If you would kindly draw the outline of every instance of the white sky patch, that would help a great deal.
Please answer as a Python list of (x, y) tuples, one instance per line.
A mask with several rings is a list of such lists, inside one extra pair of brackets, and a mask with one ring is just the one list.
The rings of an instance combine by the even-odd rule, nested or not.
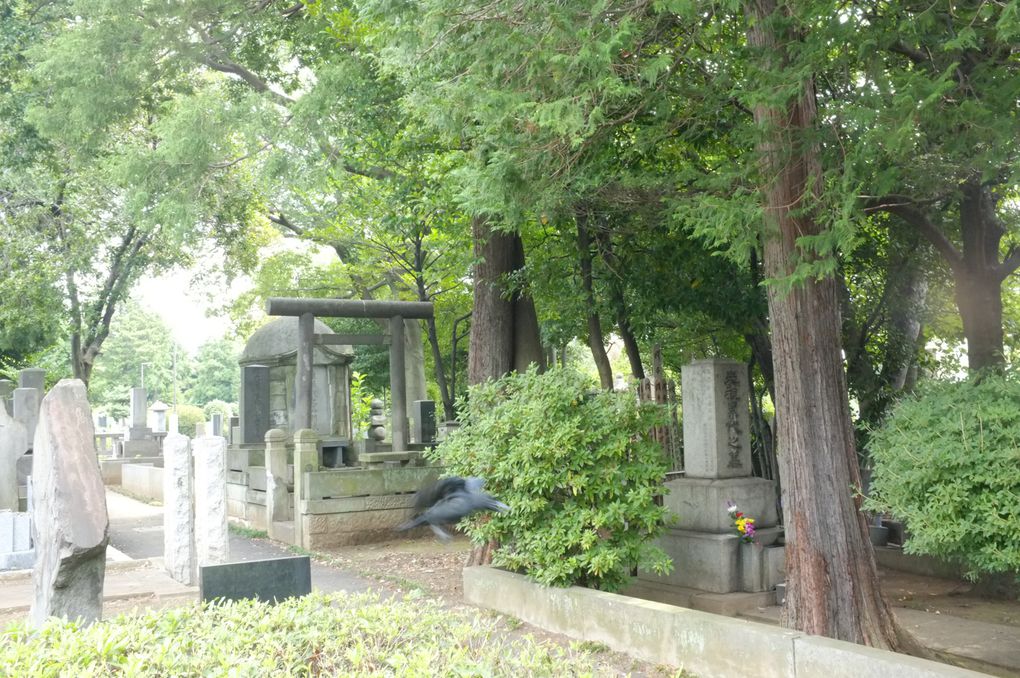
[[(205, 299), (205, 292), (192, 292), (189, 285), (194, 271), (186, 269), (178, 269), (157, 277), (146, 278), (139, 282), (132, 296), (147, 310), (158, 314), (171, 330), (174, 339), (189, 354), (194, 355), (202, 344), (224, 337), (233, 327), (228, 316), (209, 316), (210, 306)], [(230, 298), (234, 298), (251, 285), (251, 280), (246, 277), (239, 277), (223, 294)]]

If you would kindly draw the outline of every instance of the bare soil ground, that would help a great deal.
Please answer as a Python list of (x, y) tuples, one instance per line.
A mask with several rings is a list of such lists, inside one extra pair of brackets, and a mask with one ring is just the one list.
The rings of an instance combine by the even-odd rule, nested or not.
[[(448, 606), (457, 608), (466, 607), (463, 597), (461, 572), (472, 546), (466, 538), (457, 538), (445, 544), (431, 537), (418, 539), (396, 540), (382, 543), (345, 547), (319, 552), (328, 556), (334, 565), (403, 590), (418, 589), (441, 600)], [(599, 661), (599, 675), (627, 676), (657, 678), (668, 676), (694, 676), (675, 667), (651, 664), (612, 650), (598, 643), (581, 642), (532, 626), (512, 617), (492, 613), (498, 618), (500, 631), (512, 637), (531, 636), (537, 640), (553, 643), (565, 648), (581, 649), (596, 653)]]

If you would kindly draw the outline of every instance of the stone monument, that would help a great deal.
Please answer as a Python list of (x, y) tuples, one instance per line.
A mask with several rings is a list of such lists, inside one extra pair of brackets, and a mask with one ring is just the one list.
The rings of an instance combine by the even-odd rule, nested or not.
[[(685, 477), (667, 482), (664, 504), (673, 515), (674, 521), (658, 543), (674, 560), (674, 570), (670, 575), (661, 576), (641, 572), (642, 579), (717, 593), (768, 591), (781, 581), (785, 563), (784, 549), (774, 544), (783, 532), (778, 524), (775, 481), (752, 477), (749, 429), (749, 403), (746, 365), (721, 358), (695, 362), (682, 368), (682, 391)], [(755, 519), (756, 535), (754, 543), (743, 543), (726, 508), (733, 503), (746, 515)]]
[(164, 441), (163, 501), (164, 507), (164, 565), (171, 577), (182, 584), (193, 585), (197, 579), (197, 563), (195, 549), (194, 483), (190, 440), (186, 436), (171, 432)]
[(60, 380), (43, 400), (34, 445), (33, 485), (34, 489), (33, 539), (36, 550), (36, 562), (33, 570), (34, 600), (30, 614), (34, 623), (40, 624), (51, 616), (79, 619), (86, 623), (101, 619), (106, 555), (109, 524), (104, 487), (94, 447), (94, 428), (84, 385), (80, 380)]
[(130, 407), (131, 411), (129, 427), (126, 438), (123, 443), (123, 453), (125, 457), (153, 457), (159, 455), (159, 446), (153, 435), (153, 430), (147, 426), (147, 390), (143, 387), (133, 387), (130, 392)]

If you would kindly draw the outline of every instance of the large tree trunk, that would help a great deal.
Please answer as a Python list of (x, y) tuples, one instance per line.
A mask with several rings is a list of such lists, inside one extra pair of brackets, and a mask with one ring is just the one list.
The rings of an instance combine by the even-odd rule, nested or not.
[(586, 210), (578, 209), (576, 216), (577, 242), (582, 288), (584, 293), (585, 309), (587, 318), (588, 342), (599, 375), (601, 388), (608, 391), (613, 390), (613, 379), (612, 368), (604, 344), (604, 338), (599, 315), (596, 308), (593, 285), (591, 240), (588, 228), (588, 214)]
[[(474, 253), (476, 262), (474, 269), (474, 295), (469, 350), (468, 383), (472, 385), (503, 377), (513, 369), (523, 369), (533, 364), (544, 370), (544, 360), (535, 308), (531, 297), (518, 291), (508, 295), (504, 285), (506, 277), (525, 266), (523, 244), (516, 232), (508, 234), (494, 230), (484, 217), (476, 217), (473, 222)], [(467, 566), (489, 564), (497, 544), (490, 542), (473, 549), (466, 562)]]
[(961, 230), (963, 242), (963, 262), (954, 269), (956, 300), (967, 342), (969, 370), (975, 371), (988, 368), (1002, 370), (1004, 366), (1001, 284), (1004, 277), (998, 269), (1000, 243), (1004, 233), (995, 216), (995, 201), (988, 190), (975, 181), (964, 185), (960, 209)]
[[(800, 631), (888, 649), (903, 649), (899, 631), (879, 588), (877, 571), (864, 517), (851, 488), (861, 486), (842, 363), (838, 290), (832, 276), (819, 280), (812, 278), (786, 292), (770, 286), (768, 300), (772, 326), (784, 515), (787, 527), (787, 600), (783, 623)], [(784, 104), (756, 103), (753, 117), (765, 134), (759, 147), (767, 221), (764, 253), (766, 274), (773, 279), (789, 277), (802, 253), (797, 246), (798, 237), (820, 233), (820, 227), (805, 210), (821, 176), (817, 150), (810, 141), (816, 113), (812, 82), (807, 78), (796, 97)], [(775, 21), (778, 10), (775, 0), (754, 0), (746, 5), (749, 22), (748, 41), (757, 52), (764, 70), (775, 72), (787, 66), (786, 46), (798, 39), (791, 31), (777, 36), (775, 27), (789, 24)]]
[(515, 240), (518, 236), (492, 230), (485, 218), (476, 217), (473, 224), (474, 257), (475, 255), (473, 308), (469, 344), (468, 367), (468, 384), (472, 385), (499, 378), (510, 372), (514, 363), (514, 305), (504, 292), (504, 277), (513, 271), (515, 256)]

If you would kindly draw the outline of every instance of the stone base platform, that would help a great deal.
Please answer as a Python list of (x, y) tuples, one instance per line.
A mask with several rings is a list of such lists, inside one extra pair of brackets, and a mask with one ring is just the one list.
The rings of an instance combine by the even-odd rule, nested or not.
[(746, 477), (721, 479), (683, 478), (667, 481), (664, 485), (668, 491), (663, 498), (663, 505), (676, 516), (673, 527), (686, 530), (721, 533), (729, 532), (733, 526), (733, 521), (727, 511), (728, 501), (736, 504), (743, 513), (754, 518), (758, 527), (773, 527), (778, 523), (776, 485), (774, 481), (761, 478)]
[(743, 544), (736, 533), (720, 534), (670, 528), (655, 542), (673, 559), (674, 569), (668, 576), (639, 571), (640, 580), (718, 593), (769, 591), (782, 580), (785, 567), (784, 547), (773, 546), (782, 532), (782, 526), (760, 529), (756, 534), (758, 544)]

